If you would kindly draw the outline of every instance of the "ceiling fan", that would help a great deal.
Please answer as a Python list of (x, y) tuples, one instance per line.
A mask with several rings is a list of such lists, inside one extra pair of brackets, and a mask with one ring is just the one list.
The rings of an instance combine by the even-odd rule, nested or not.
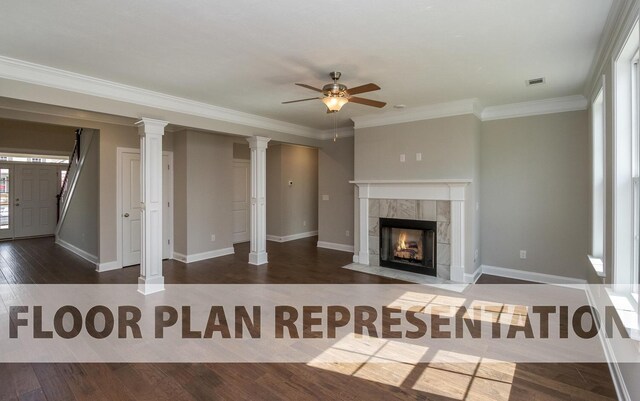
[(341, 76), (341, 72), (331, 72), (329, 75), (334, 82), (323, 86), (321, 90), (312, 86), (300, 83), (294, 84), (323, 94), (323, 96), (309, 98), (282, 102), (282, 104), (286, 104), (306, 101), (320, 99), (328, 108), (327, 113), (334, 113), (339, 111), (345, 103), (351, 102), (379, 108), (385, 107), (386, 103), (369, 99), (353, 96), (357, 94), (380, 90), (379, 86), (373, 83), (366, 84), (349, 89), (344, 85), (337, 82)]

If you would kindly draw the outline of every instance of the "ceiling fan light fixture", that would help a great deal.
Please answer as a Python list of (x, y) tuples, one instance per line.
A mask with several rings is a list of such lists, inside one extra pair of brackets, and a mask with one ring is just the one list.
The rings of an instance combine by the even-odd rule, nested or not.
[(347, 102), (348, 104), (348, 98), (340, 96), (328, 96), (324, 98), (323, 97), (322, 101), (327, 107), (329, 111), (334, 112), (338, 112)]

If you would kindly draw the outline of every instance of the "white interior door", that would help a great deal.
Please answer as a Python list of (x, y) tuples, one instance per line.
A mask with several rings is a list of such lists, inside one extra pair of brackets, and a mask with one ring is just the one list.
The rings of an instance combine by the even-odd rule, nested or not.
[(232, 213), (233, 219), (233, 239), (234, 243), (246, 242), (250, 240), (250, 186), (250, 162), (243, 160), (233, 160), (233, 209)]
[(13, 209), (13, 204), (12, 199), (14, 198), (12, 184), (13, 167), (8, 164), (0, 164), (0, 239), (14, 238)]
[[(124, 266), (136, 265), (140, 263), (141, 231), (140, 182), (140, 153), (134, 153), (124, 152), (121, 158), (121, 218), (122, 262)], [(170, 211), (172, 190), (171, 185), (171, 165), (169, 155), (163, 153), (163, 202), (165, 206), (163, 210), (163, 259), (169, 258), (171, 254), (171, 246), (170, 241), (172, 224)]]
[(34, 236), (53, 235), (55, 231), (57, 216), (56, 208), (57, 204), (56, 196), (59, 189), (57, 182), (57, 166), (30, 164), (16, 164), (14, 169), (15, 173), (15, 194), (13, 205), (14, 217), (13, 222), (15, 223), (14, 234), (15, 238)]

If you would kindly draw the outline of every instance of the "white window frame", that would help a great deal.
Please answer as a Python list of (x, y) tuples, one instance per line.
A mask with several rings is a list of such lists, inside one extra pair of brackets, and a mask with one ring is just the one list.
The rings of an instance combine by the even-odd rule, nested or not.
[(591, 128), (592, 172), (592, 217), (591, 222), (592, 238), (590, 259), (598, 275), (605, 276), (604, 267), (605, 256), (606, 198), (605, 194), (606, 188), (606, 170), (605, 155), (606, 151), (605, 130), (606, 113), (605, 104), (605, 81), (603, 76), (591, 104)]

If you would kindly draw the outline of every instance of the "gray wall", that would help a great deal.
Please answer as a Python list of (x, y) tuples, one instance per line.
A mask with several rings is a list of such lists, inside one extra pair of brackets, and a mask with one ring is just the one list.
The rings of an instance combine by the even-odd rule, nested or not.
[(58, 235), (60, 239), (93, 256), (98, 260), (99, 250), (99, 215), (98, 211), (99, 203), (99, 147), (100, 143), (97, 130), (86, 129), (82, 134), (81, 147), (81, 154), (85, 155), (83, 166), (78, 177), (73, 194), (70, 200), (69, 208)]
[[(348, 245), (353, 245), (354, 229), (354, 218), (353, 185), (348, 182), (354, 178), (354, 137), (340, 138), (336, 141), (330, 140), (323, 141), (323, 147), (319, 149), (318, 174), (319, 201), (318, 212), (319, 219), (318, 226), (318, 241)], [(328, 195), (330, 200), (322, 200), (322, 195)], [(345, 235), (348, 230), (350, 235)]]
[[(483, 122), (481, 144), (481, 216), (482, 262), (485, 265), (578, 278), (585, 278), (590, 237), (589, 229), (590, 212), (589, 200), (590, 183), (588, 118), (586, 110), (537, 116)], [(527, 259), (522, 260), (519, 256), (519, 250), (527, 250)]]
[[(271, 144), (267, 150), (267, 235), (280, 236), (287, 236), (314, 231), (318, 231), (318, 149), (294, 145), (280, 144)], [(293, 181), (293, 186), (288, 185), (288, 181)]]
[[(378, 179), (438, 179), (447, 178), (472, 179), (475, 159), (474, 137), (477, 131), (478, 119), (472, 115), (458, 116), (376, 127), (357, 129), (355, 136), (355, 180)], [(418, 152), (422, 152), (422, 161), (417, 162), (415, 157)], [(406, 154), (406, 162), (400, 162), (400, 154)]]
[(36, 153), (41, 152), (46, 152), (46, 154), (70, 155), (73, 149), (75, 142), (75, 128), (79, 128), (83, 125), (74, 126), (65, 126), (24, 121), (5, 119), (0, 119), (0, 151), (7, 151), (11, 150)]
[[(229, 189), (233, 186), (232, 177), (233, 143), (231, 138), (221, 135), (186, 130), (174, 134), (175, 157), (174, 182), (175, 180), (174, 204), (175, 252), (190, 255), (232, 247), (232, 193)], [(215, 241), (211, 241), (211, 235), (215, 235)]]
[(239, 159), (250, 160), (251, 157), (249, 145), (248, 143), (233, 143), (233, 158), (235, 159)]

